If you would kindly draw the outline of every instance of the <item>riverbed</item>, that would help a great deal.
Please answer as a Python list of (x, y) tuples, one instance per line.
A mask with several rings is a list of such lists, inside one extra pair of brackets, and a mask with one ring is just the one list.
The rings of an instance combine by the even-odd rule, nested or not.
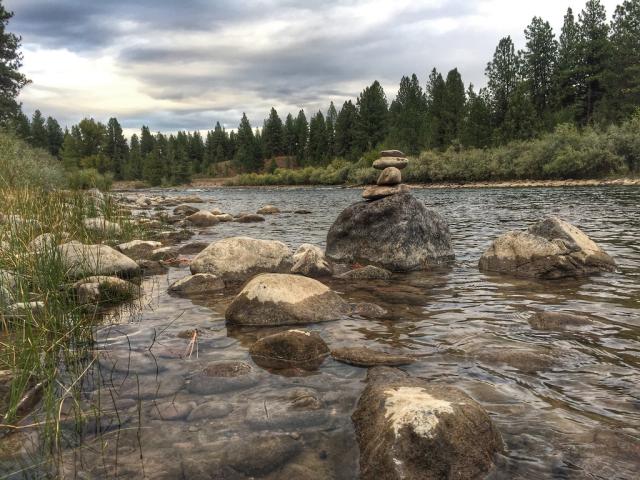
[[(501, 433), (506, 447), (489, 479), (533, 479), (584, 478), (633, 479), (640, 470), (640, 188), (613, 186), (605, 187), (413, 190), (413, 194), (448, 220), (457, 261), (449, 268), (395, 275), (389, 281), (322, 280), (351, 302), (372, 302), (389, 311), (383, 319), (350, 318), (306, 327), (319, 333), (330, 347), (362, 346), (417, 356), (418, 362), (402, 368), (410, 374), (460, 388), (485, 408)], [(185, 265), (143, 281), (145, 295), (138, 308), (125, 309), (96, 332), (98, 343), (93, 380), (87, 384), (86, 403), (99, 406), (104, 413), (85, 430), (81, 443), (68, 446), (62, 459), (67, 474), (79, 473), (82, 478), (191, 478), (352, 479), (358, 476), (358, 451), (351, 419), (367, 370), (327, 359), (315, 373), (289, 372), (285, 375), (263, 370), (252, 362), (247, 350), (257, 338), (283, 329), (230, 329), (225, 324), (223, 312), (237, 290), (188, 299), (168, 295), (168, 284), (190, 273)], [(196, 194), (206, 201), (193, 206), (231, 213), (252, 212), (269, 203), (284, 211), (255, 224), (223, 223), (201, 230), (189, 241), (211, 241), (237, 235), (282, 241), (294, 250), (304, 242), (324, 247), (328, 229), (341, 210), (359, 199), (359, 189), (311, 188), (220, 188), (142, 193), (171, 195)], [(556, 215), (579, 227), (617, 261), (617, 271), (577, 280), (535, 281), (478, 272), (477, 261), (492, 239), (509, 229), (521, 229), (546, 215)], [(224, 393), (193, 393), (195, 377), (209, 362), (238, 359), (252, 365), (256, 381), (245, 388)], [(531, 314), (546, 310), (589, 315), (594, 324), (566, 332), (536, 330), (527, 323)], [(282, 435), (295, 440), (275, 448), (268, 440)], [(167, 414), (166, 402), (178, 405), (176, 415)], [(206, 403), (201, 416), (189, 413)], [(492, 355), (506, 350), (513, 355)]]

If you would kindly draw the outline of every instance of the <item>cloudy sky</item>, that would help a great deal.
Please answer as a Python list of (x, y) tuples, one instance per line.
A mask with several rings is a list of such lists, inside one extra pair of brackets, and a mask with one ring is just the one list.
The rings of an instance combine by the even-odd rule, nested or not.
[[(129, 134), (145, 123), (155, 131), (210, 129), (216, 121), (235, 129), (244, 110), (254, 126), (260, 126), (273, 105), (284, 119), (287, 112), (326, 110), (332, 99), (338, 107), (377, 78), (383, 85), (390, 101), (394, 97), (401, 75), (417, 73), (423, 85), (432, 66), (443, 72), (457, 66), (467, 84), (484, 85), (484, 69), (500, 37), (510, 34), (520, 49), (523, 45), (523, 30), (535, 14), (549, 20), (557, 32), (568, 5), (579, 13), (585, 1), (535, 0), (346, 0), (342, 1), (314, 0), (4, 0), (5, 7), (16, 12), (9, 29), (23, 36), (24, 71), (34, 82), (21, 93), (24, 110), (29, 114), (36, 108), (69, 126), (88, 115), (103, 121), (115, 115)], [(617, 0), (603, 0), (610, 16)]]

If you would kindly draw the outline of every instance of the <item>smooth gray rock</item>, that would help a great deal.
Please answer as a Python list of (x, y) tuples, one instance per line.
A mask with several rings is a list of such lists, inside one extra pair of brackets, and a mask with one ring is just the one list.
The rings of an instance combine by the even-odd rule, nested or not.
[(256, 364), (267, 369), (277, 369), (300, 368), (306, 370), (316, 370), (329, 354), (329, 348), (317, 332), (298, 330), (288, 330), (263, 337), (255, 342), (250, 348), (249, 353)]
[(382, 186), (390, 186), (400, 184), (402, 180), (401, 172), (398, 168), (394, 167), (386, 167), (381, 173), (377, 180), (377, 185)]
[(187, 386), (188, 392), (204, 395), (216, 394), (221, 393), (249, 388), (257, 384), (258, 380), (253, 369), (249, 364), (238, 361), (220, 361), (210, 363), (200, 372), (193, 376), (190, 382)]
[(321, 248), (310, 244), (302, 244), (296, 251), (293, 256), (294, 265), (291, 269), (291, 273), (298, 274), (314, 278), (318, 278), (332, 275), (333, 270), (329, 262), (326, 260), (324, 252)]
[(392, 274), (389, 270), (371, 265), (368, 265), (364, 267), (351, 270), (336, 276), (339, 278), (345, 280), (389, 280)]
[(203, 273), (201, 274), (189, 275), (178, 280), (171, 284), (168, 291), (181, 295), (204, 294), (211, 292), (215, 292), (225, 289), (225, 282), (219, 277), (212, 274)]
[(100, 276), (104, 275), (108, 276), (113, 275), (126, 278), (133, 277), (140, 275), (140, 268), (136, 262), (130, 258), (108, 246), (103, 244), (93, 245), (85, 245), (78, 242), (71, 242), (58, 246), (62, 263), (66, 271), (67, 276), (71, 278), (78, 278), (97, 275)]
[(157, 241), (143, 240), (132, 240), (132, 241), (120, 244), (116, 247), (120, 252), (132, 259), (137, 260), (150, 259), (154, 250), (162, 247), (162, 243)]

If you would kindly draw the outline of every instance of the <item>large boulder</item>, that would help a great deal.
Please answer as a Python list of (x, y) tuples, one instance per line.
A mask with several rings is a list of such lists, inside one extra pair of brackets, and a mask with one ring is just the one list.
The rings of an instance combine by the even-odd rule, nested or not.
[(310, 277), (316, 277), (331, 276), (333, 271), (332, 267), (327, 261), (323, 250), (319, 247), (309, 244), (302, 244), (296, 251), (293, 256), (294, 265), (291, 269), (291, 273), (304, 275)]
[(140, 272), (140, 268), (136, 262), (130, 258), (110, 247), (106, 245), (99, 244), (95, 245), (87, 245), (73, 241), (59, 246), (61, 260), (67, 275), (72, 278), (79, 278), (89, 276), (108, 276), (113, 275), (126, 278), (139, 276)]
[(360, 478), (364, 480), (395, 479), (401, 480), (472, 479), (483, 478), (492, 467), (495, 454), (502, 450), (502, 439), (486, 411), (472, 399), (458, 389), (448, 386), (429, 383), (424, 380), (408, 376), (399, 370), (388, 367), (375, 367), (368, 372), (367, 383), (352, 417), (360, 450)]
[(480, 270), (512, 274), (516, 276), (549, 279), (583, 276), (604, 271), (611, 271), (615, 269), (615, 261), (584, 233), (576, 227), (556, 217), (549, 217), (531, 226), (527, 231), (510, 231), (498, 237), (483, 254), (479, 262)]
[(340, 296), (318, 281), (304, 276), (284, 274), (261, 274), (250, 280), (228, 307), (224, 317), (230, 323), (240, 325), (271, 326), (301, 324), (337, 320), (351, 312), (351, 306), (343, 300)]
[(213, 243), (194, 258), (190, 265), (191, 273), (210, 273), (220, 277), (227, 282), (243, 282), (257, 274), (268, 272), (287, 272), (291, 267), (291, 251), (284, 243), (276, 241), (260, 240), (247, 237), (231, 237)]
[(394, 271), (407, 271), (424, 269), (453, 260), (454, 256), (448, 224), (440, 214), (433, 210), (428, 209), (419, 201), (409, 194), (396, 194), (376, 201), (355, 203), (344, 210), (338, 217), (330, 229), (327, 238), (326, 256), (337, 262), (348, 263), (374, 264)]
[(329, 354), (329, 347), (316, 332), (297, 330), (289, 330), (267, 336), (260, 339), (252, 345), (249, 351), (251, 356), (255, 363), (264, 368), (271, 369), (277, 369), (300, 368), (304, 370), (314, 370), (318, 368)]

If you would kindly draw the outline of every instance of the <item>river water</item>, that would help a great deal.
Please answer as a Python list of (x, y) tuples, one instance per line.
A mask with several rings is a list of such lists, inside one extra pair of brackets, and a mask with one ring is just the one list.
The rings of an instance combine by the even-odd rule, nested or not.
[[(342, 282), (334, 279), (326, 282), (348, 300), (374, 302), (390, 312), (380, 321), (351, 318), (310, 326), (331, 346), (363, 346), (420, 357), (418, 362), (403, 369), (415, 376), (456, 386), (480, 403), (489, 413), (501, 433), (506, 447), (489, 479), (542, 479), (579, 478), (636, 479), (640, 474), (640, 189), (629, 187), (416, 190), (412, 193), (429, 207), (437, 209), (449, 222), (457, 261), (450, 269), (394, 275), (390, 281)], [(102, 378), (87, 388), (87, 403), (101, 404), (102, 418), (87, 429), (82, 442), (63, 456), (66, 471), (84, 478), (114, 477), (129, 478), (192, 478), (357, 479), (358, 450), (350, 418), (363, 387), (366, 370), (327, 359), (316, 373), (304, 375), (280, 375), (262, 370), (252, 362), (247, 350), (254, 340), (277, 329), (230, 330), (225, 326), (224, 311), (234, 292), (190, 299), (168, 296), (167, 285), (189, 272), (185, 266), (146, 280), (143, 308), (98, 331)], [(557, 215), (581, 228), (617, 260), (617, 271), (578, 280), (534, 281), (480, 273), (477, 267), (478, 258), (494, 238), (508, 229), (521, 229), (547, 215)], [(303, 242), (324, 246), (328, 229), (341, 210), (359, 199), (360, 190), (337, 188), (223, 188), (162, 194), (196, 193), (208, 202), (199, 208), (216, 208), (228, 213), (251, 212), (268, 203), (290, 213), (268, 216), (266, 222), (253, 224), (223, 223), (204, 230), (190, 240), (212, 240), (239, 235), (283, 241), (294, 249)], [(254, 367), (257, 383), (226, 393), (191, 393), (199, 371), (211, 361), (242, 360)], [(590, 315), (594, 325), (566, 333), (531, 329), (527, 318), (540, 309)], [(169, 419), (164, 407), (167, 400), (187, 411), (206, 402), (211, 408), (200, 417)], [(268, 440), (284, 435), (295, 439), (295, 445), (278, 450)], [(193, 351), (184, 330), (199, 329)], [(300, 398), (313, 398), (312, 405), (298, 408)], [(291, 213), (299, 208), (312, 212), (304, 215)]]

